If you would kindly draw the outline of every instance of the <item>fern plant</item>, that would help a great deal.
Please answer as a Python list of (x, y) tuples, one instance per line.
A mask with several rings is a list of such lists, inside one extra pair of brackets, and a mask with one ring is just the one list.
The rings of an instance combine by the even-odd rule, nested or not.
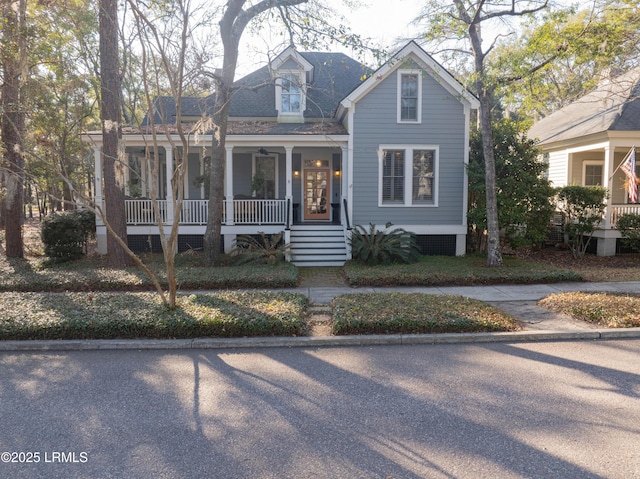
[(259, 232), (259, 237), (248, 235), (238, 235), (234, 252), (237, 256), (236, 264), (261, 263), (274, 264), (279, 261), (284, 261), (289, 251), (290, 244), (285, 244), (283, 237), (283, 232), (276, 234), (268, 235), (263, 232)]
[(420, 255), (420, 252), (417, 246), (414, 235), (401, 228), (397, 228), (389, 230), (392, 225), (391, 223), (387, 223), (384, 230), (377, 230), (376, 225), (371, 223), (368, 230), (360, 224), (356, 226), (352, 233), (351, 242), (352, 257), (357, 260), (369, 265), (386, 264), (396, 262), (411, 263), (417, 261)]

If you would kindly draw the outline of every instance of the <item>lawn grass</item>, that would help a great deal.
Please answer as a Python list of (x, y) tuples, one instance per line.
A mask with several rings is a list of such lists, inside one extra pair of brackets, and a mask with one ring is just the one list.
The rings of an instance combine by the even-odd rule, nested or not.
[(336, 297), (331, 303), (333, 315), (332, 332), (337, 335), (356, 334), (394, 334), (441, 333), (515, 331), (521, 329), (515, 319), (499, 310), (481, 301), (455, 295), (433, 295), (418, 293), (365, 293), (347, 294)]
[(214, 293), (180, 296), (176, 310), (167, 310), (156, 293), (0, 293), (0, 309), (4, 312), (0, 318), (0, 340), (168, 338), (272, 336), (301, 335), (305, 333), (307, 298), (302, 294), (284, 292), (246, 291), (223, 291)]
[(351, 286), (429, 286), (462, 285), (517, 284), (550, 283), (569, 281), (581, 281), (583, 276), (570, 270), (562, 269), (546, 264), (531, 262), (511, 257), (504, 258), (504, 268), (491, 268), (486, 266), (486, 256), (469, 255), (464, 257), (441, 256), (422, 256), (419, 262), (411, 264), (397, 264), (369, 266), (353, 261), (348, 262), (344, 267), (346, 278)]
[(569, 315), (576, 319), (585, 321), (610, 328), (640, 327), (640, 294), (618, 293), (567, 292), (550, 295), (540, 301), (540, 305), (551, 310)]
[[(143, 291), (152, 289), (152, 283), (146, 274), (137, 267), (121, 269), (108, 268), (104, 257), (92, 257), (77, 261), (48, 265), (42, 260), (33, 259), (25, 260), (0, 258), (0, 291)], [(298, 272), (295, 266), (289, 263), (230, 266), (204, 267), (199, 256), (178, 256), (176, 263), (176, 272), (179, 288), (183, 290), (200, 289), (261, 288), (296, 287), (298, 279)], [(143, 260), (158, 277), (162, 285), (166, 284), (166, 275), (161, 255), (144, 255)]]

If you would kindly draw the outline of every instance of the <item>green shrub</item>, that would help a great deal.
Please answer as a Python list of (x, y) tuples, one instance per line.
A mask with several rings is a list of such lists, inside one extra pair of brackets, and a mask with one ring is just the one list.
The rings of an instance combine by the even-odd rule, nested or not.
[(67, 261), (79, 259), (84, 255), (89, 237), (95, 234), (95, 217), (94, 213), (86, 210), (78, 210), (59, 214), (54, 213), (44, 218), (41, 228), (41, 238), (44, 244), (44, 252), (47, 257), (55, 261)]
[(527, 261), (513, 257), (505, 257), (504, 268), (486, 268), (486, 257), (482, 255), (471, 255), (463, 257), (441, 256), (421, 256), (418, 262), (411, 264), (397, 264), (368, 266), (356, 261), (348, 261), (344, 267), (344, 273), (350, 286), (426, 286), (459, 285), (514, 284), (528, 284), (573, 281), (583, 281), (582, 276), (576, 272), (557, 268), (544, 263)]
[[(542, 159), (534, 140), (528, 138), (521, 122), (508, 119), (503, 119), (493, 124), (497, 201), (499, 216), (499, 228), (504, 234), (505, 241), (514, 249), (526, 245), (538, 246), (544, 242), (548, 234), (547, 228), (554, 211), (553, 199), (554, 193), (549, 181), (543, 174), (547, 166)], [(471, 136), (470, 155), (468, 168), (469, 184), (469, 200), (468, 216), (470, 229), (472, 233), (469, 237), (472, 246), (480, 251), (487, 225), (486, 208), (485, 164), (481, 131), (474, 129)]]
[(568, 186), (557, 188), (558, 206), (564, 216), (565, 232), (568, 236), (568, 244), (573, 257), (580, 258), (584, 256), (597, 225), (602, 219), (606, 205), (607, 189), (602, 187)]
[(569, 315), (575, 319), (591, 322), (609, 328), (617, 328), (640, 327), (640, 317), (638, 313), (640, 306), (640, 295), (632, 293), (600, 292), (564, 292), (550, 295), (539, 301), (540, 305), (551, 310)]
[(289, 250), (289, 245), (284, 242), (282, 232), (277, 234), (268, 235), (263, 232), (259, 232), (259, 237), (248, 235), (240, 235), (237, 237), (236, 244), (234, 251), (238, 256), (235, 262), (240, 265), (249, 263), (268, 264), (273, 264), (284, 261)]
[(176, 310), (166, 309), (155, 293), (5, 293), (0, 296), (0, 308), (7, 313), (0, 318), (0, 340), (101, 339), (134, 338), (185, 338), (210, 337), (285, 336), (300, 336), (306, 333), (306, 311), (308, 300), (304, 295), (297, 293), (261, 291), (221, 291), (221, 292), (180, 296)]
[(620, 232), (622, 237), (621, 241), (624, 246), (630, 248), (636, 253), (640, 253), (640, 214), (632, 213), (630, 214), (626, 214), (620, 217), (616, 223), (616, 227)]
[(432, 295), (420, 293), (357, 293), (341, 295), (332, 300), (333, 320), (332, 330), (334, 335), (357, 334), (409, 334), (511, 331), (520, 329), (515, 319), (495, 308), (478, 300), (452, 295)]
[(397, 262), (406, 263), (410, 263), (414, 262), (419, 258), (420, 254), (416, 244), (414, 235), (401, 228), (396, 228), (390, 231), (391, 223), (387, 223), (384, 230), (376, 230), (376, 226), (370, 223), (370, 227), (368, 232), (363, 226), (357, 225), (352, 233), (351, 240), (352, 258), (356, 260), (369, 265), (386, 264)]

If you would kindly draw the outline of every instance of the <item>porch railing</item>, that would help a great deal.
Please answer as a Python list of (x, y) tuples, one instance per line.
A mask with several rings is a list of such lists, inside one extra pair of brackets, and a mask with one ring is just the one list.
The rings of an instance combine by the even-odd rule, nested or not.
[(286, 200), (277, 200), (273, 199), (259, 200), (243, 200), (233, 200), (234, 220), (235, 224), (256, 224), (260, 225), (273, 224), (286, 224)]
[(201, 225), (206, 225), (208, 212), (208, 200), (183, 200), (180, 216), (180, 224)]
[(619, 218), (625, 214), (632, 214), (630, 213), (640, 214), (640, 204), (633, 204), (631, 205), (613, 205), (609, 208), (611, 208), (611, 225), (614, 226), (617, 222)]
[[(287, 200), (263, 199), (243, 199), (241, 200), (233, 200), (234, 224), (254, 224), (259, 225), (280, 224), (285, 225), (287, 220)], [(132, 199), (125, 201), (127, 224), (134, 225), (149, 225), (157, 223), (151, 199)], [(208, 200), (183, 200), (180, 216), (180, 224), (203, 225), (207, 224), (208, 210)], [(167, 222), (167, 200), (157, 200), (163, 224)], [(226, 211), (226, 200), (222, 204), (223, 218), (223, 224), (227, 224)]]
[[(148, 199), (136, 199), (134, 200), (125, 200), (125, 207), (127, 222), (127, 224), (138, 225), (157, 224), (156, 214), (154, 209), (152, 200)], [(158, 200), (157, 202), (159, 210), (163, 223), (166, 223), (167, 200)]]

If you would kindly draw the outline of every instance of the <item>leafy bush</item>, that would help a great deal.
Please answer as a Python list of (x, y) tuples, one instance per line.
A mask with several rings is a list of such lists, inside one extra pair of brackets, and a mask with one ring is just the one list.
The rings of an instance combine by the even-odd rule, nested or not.
[(238, 235), (234, 251), (238, 256), (235, 264), (260, 263), (274, 264), (280, 261), (284, 261), (289, 250), (289, 245), (284, 242), (282, 232), (277, 234), (268, 235), (263, 232), (259, 232), (259, 237), (248, 235)]
[(616, 227), (620, 232), (622, 237), (621, 241), (623, 245), (631, 249), (636, 253), (640, 253), (640, 214), (632, 213), (630, 214), (626, 214), (622, 216), (617, 220)]
[[(153, 286), (148, 277), (140, 268), (134, 267), (122, 269), (106, 267), (106, 257), (92, 257), (77, 261), (44, 265), (36, 261), (25, 261), (15, 262), (0, 258), (0, 291), (131, 291), (152, 290)], [(180, 289), (272, 288), (287, 287), (296, 287), (298, 279), (298, 270), (293, 264), (285, 262), (274, 265), (256, 264), (236, 266), (206, 267), (195, 257), (187, 259), (182, 258), (176, 269)], [(150, 254), (143, 257), (144, 262), (157, 274), (162, 285), (166, 285), (166, 271), (161, 254)]]
[(410, 263), (414, 262), (419, 258), (420, 254), (416, 244), (414, 235), (401, 228), (396, 228), (390, 231), (391, 223), (387, 223), (384, 230), (377, 230), (375, 225), (370, 223), (370, 227), (368, 232), (363, 226), (357, 225), (352, 233), (351, 240), (352, 255), (354, 259), (369, 265), (386, 264), (395, 262)]
[(602, 219), (606, 205), (607, 189), (603, 187), (565, 186), (557, 189), (558, 207), (564, 216), (565, 232), (568, 236), (568, 244), (573, 257), (577, 259), (583, 257), (587, 249), (593, 234), (598, 224)]
[(95, 234), (95, 214), (87, 210), (78, 210), (59, 214), (54, 213), (44, 218), (41, 228), (41, 237), (44, 244), (44, 252), (46, 256), (57, 262), (74, 260), (78, 259), (84, 255), (89, 237)]
[[(506, 118), (493, 124), (495, 153), (498, 213), (500, 230), (504, 231), (505, 239), (513, 249), (527, 245), (538, 246), (546, 240), (548, 225), (554, 210), (553, 199), (554, 193), (549, 181), (543, 175), (546, 165), (542, 160), (534, 140), (527, 138), (521, 123)], [(486, 211), (485, 164), (481, 133), (477, 129), (472, 132), (469, 164), (468, 168), (469, 182), (469, 206), (468, 219), (473, 233), (469, 239), (473, 240), (477, 249), (481, 249), (482, 239), (487, 226)]]
[(539, 301), (540, 305), (551, 310), (569, 315), (575, 319), (591, 322), (605, 327), (614, 328), (640, 327), (640, 317), (637, 313), (640, 309), (640, 295), (631, 293), (566, 292), (550, 295)]
[(298, 336), (304, 334), (306, 329), (305, 315), (308, 300), (305, 296), (297, 293), (258, 291), (241, 292), (226, 291), (213, 293), (183, 296), (178, 299), (178, 308), (171, 310), (165, 308), (156, 293), (5, 293), (0, 296), (0, 308), (6, 312), (0, 320), (0, 340), (65, 339), (167, 338), (224, 337), (287, 335)]
[(359, 293), (343, 295), (335, 298), (331, 303), (334, 317), (333, 334), (339, 335), (350, 334), (394, 334), (473, 332), (510, 331), (520, 329), (514, 318), (481, 301), (454, 295), (432, 295), (420, 293)]
[(415, 264), (399, 264), (368, 266), (352, 261), (346, 263), (344, 267), (345, 276), (351, 286), (426, 286), (459, 285), (514, 284), (528, 284), (573, 281), (583, 281), (582, 277), (579, 273), (554, 267), (543, 263), (527, 261), (517, 258), (505, 257), (503, 268), (486, 268), (486, 258), (479, 255), (469, 255), (462, 257), (440, 256), (423, 256)]

